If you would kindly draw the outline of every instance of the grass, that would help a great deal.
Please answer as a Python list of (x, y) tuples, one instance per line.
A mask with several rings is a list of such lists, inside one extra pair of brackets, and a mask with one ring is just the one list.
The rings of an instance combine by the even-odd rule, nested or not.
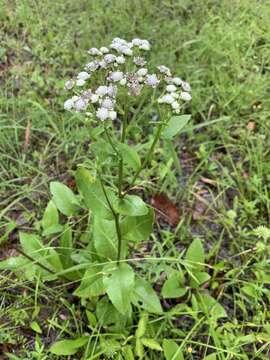
[[(146, 0), (72, 1), (8, 1), (0, 0), (0, 238), (1, 260), (17, 252), (17, 230), (27, 230), (38, 226), (36, 218), (40, 219), (49, 196), (48, 183), (55, 178), (68, 184), (72, 179), (76, 165), (86, 160), (91, 149), (89, 142), (90, 126), (79, 116), (73, 116), (63, 111), (63, 103), (66, 96), (63, 86), (66, 79), (76, 71), (86, 58), (86, 50), (92, 46), (101, 46), (117, 36), (129, 39), (138, 36), (152, 41), (154, 62), (170, 66), (177, 74), (191, 82), (193, 98), (187, 111), (192, 114), (192, 126), (176, 142), (176, 153), (171, 153), (169, 145), (163, 144), (157, 150), (153, 162), (153, 173), (144, 172), (144, 195), (146, 199), (161, 190), (174, 200), (180, 210), (180, 222), (176, 228), (168, 226), (159, 217), (155, 231), (148, 244), (136, 251), (149, 257), (148, 262), (138, 262), (138, 271), (149, 273), (157, 291), (161, 289), (164, 270), (176, 266), (179, 254), (187, 248), (194, 238), (201, 238), (207, 255), (206, 260), (211, 278), (207, 285), (209, 290), (226, 311), (228, 316), (214, 323), (210, 312), (199, 309), (194, 288), (184, 300), (176, 302), (164, 302), (165, 315), (150, 317), (146, 334), (161, 343), (164, 338), (176, 340), (185, 359), (268, 359), (270, 339), (269, 314), (270, 291), (269, 238), (266, 227), (255, 230), (260, 226), (269, 226), (270, 211), (269, 184), (269, 79), (270, 34), (268, 23), (270, 7), (266, 1), (239, 0), (233, 1)], [(133, 340), (140, 313), (137, 314), (128, 333), (114, 326), (113, 334), (96, 319), (92, 308), (88, 313), (64, 283), (27, 282), (11, 273), (0, 271), (0, 349), (8, 359), (54, 359), (48, 349), (56, 339), (79, 336), (87, 332), (91, 333), (91, 343), (80, 358), (85, 359), (130, 359), (120, 350), (123, 344)], [(144, 359), (159, 359), (164, 355), (145, 347)], [(25, 145), (25, 133), (30, 125), (30, 143)]]

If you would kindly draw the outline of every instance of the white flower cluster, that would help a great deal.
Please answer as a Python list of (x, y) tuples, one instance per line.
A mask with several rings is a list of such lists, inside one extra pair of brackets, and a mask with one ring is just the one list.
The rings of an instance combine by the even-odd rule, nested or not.
[[(188, 101), (191, 99), (189, 84), (176, 77), (172, 77), (170, 69), (163, 65), (158, 67), (160, 74), (150, 73), (146, 66), (147, 62), (140, 52), (150, 51), (150, 44), (147, 40), (139, 39), (134, 39), (130, 42), (116, 37), (108, 47), (94, 48), (89, 49), (88, 53), (92, 58), (90, 62), (85, 65), (85, 69), (77, 75), (76, 79), (68, 80), (65, 85), (66, 90), (76, 89), (76, 95), (65, 101), (64, 106), (65, 110), (74, 110), (78, 112), (85, 111), (87, 115), (95, 115), (100, 121), (109, 120), (114, 120), (117, 116), (115, 109), (119, 87), (127, 89), (127, 94), (134, 97), (139, 95), (145, 86), (149, 88), (156, 88), (161, 83), (165, 83), (166, 93), (158, 98), (158, 103), (170, 104), (173, 111), (179, 112), (180, 108), (180, 100)], [(94, 89), (87, 86), (90, 81), (94, 84), (99, 82), (101, 77), (103, 79), (102, 84)]]

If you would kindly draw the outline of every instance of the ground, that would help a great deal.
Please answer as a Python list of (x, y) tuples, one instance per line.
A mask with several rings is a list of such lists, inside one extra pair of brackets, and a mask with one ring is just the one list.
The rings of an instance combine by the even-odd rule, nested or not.
[[(88, 47), (105, 45), (117, 36), (129, 39), (136, 37), (148, 38), (153, 46), (152, 61), (169, 67), (192, 85), (192, 99), (185, 111), (193, 116), (191, 124), (176, 140), (174, 158), (168, 144), (161, 142), (152, 161), (152, 171), (144, 173), (143, 197), (157, 209), (155, 231), (147, 243), (143, 244), (136, 255), (160, 259), (147, 265), (158, 293), (162, 285), (165, 259), (178, 256), (197, 237), (203, 242), (211, 280), (204, 285), (224, 308), (228, 316), (218, 320), (218, 326), (213, 326), (206, 314), (195, 321), (190, 314), (195, 305), (187, 297), (177, 301), (163, 301), (162, 305), (169, 315), (163, 317), (151, 316), (149, 334), (161, 343), (164, 338), (174, 339), (181, 348), (185, 359), (203, 359), (216, 353), (207, 359), (269, 359), (270, 351), (269, 303), (270, 299), (269, 230), (270, 204), (269, 189), (269, 128), (270, 32), (269, 27), (270, 5), (268, 1), (242, 0), (203, 1), (113, 0), (6, 1), (0, 0), (0, 247), (0, 260), (6, 259), (19, 251), (18, 231), (26, 231), (37, 226), (49, 197), (49, 181), (60, 180), (72, 188), (75, 167), (87, 159), (91, 143), (89, 126), (82, 117), (71, 115), (62, 108), (67, 95), (63, 85), (66, 80), (76, 72), (86, 60)], [(89, 330), (89, 320), (79, 299), (71, 294), (75, 288), (66, 286), (60, 281), (45, 283), (40, 281), (30, 282), (8, 271), (0, 271), (0, 359), (45, 359), (62, 358), (49, 354), (49, 348), (56, 339), (78, 336)], [(145, 359), (163, 358), (153, 348), (145, 351)], [(111, 355), (103, 344), (101, 358), (122, 358)], [(96, 337), (102, 339), (106, 334), (99, 328)], [(159, 324), (159, 330), (155, 333), (154, 323)], [(82, 355), (82, 359), (99, 358)]]

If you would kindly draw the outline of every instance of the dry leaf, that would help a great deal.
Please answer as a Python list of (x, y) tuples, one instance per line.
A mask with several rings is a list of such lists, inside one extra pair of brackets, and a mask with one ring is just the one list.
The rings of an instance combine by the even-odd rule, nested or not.
[(172, 226), (176, 226), (179, 222), (180, 215), (176, 206), (164, 193), (160, 193), (158, 194), (154, 194), (151, 199), (150, 203), (160, 216), (168, 223)]

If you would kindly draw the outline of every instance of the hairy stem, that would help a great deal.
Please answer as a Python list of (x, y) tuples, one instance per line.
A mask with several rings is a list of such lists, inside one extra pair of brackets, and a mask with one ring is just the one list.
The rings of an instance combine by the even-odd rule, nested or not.
[(141, 172), (146, 166), (150, 159), (153, 153), (155, 147), (160, 137), (163, 127), (163, 123), (160, 123), (159, 125), (153, 141), (148, 151), (144, 160), (141, 165), (138, 169), (133, 178), (130, 184), (122, 196), (125, 196), (134, 185)]
[[(118, 174), (118, 197), (120, 198), (122, 197), (122, 193), (123, 175), (123, 160), (121, 157), (119, 161)], [(123, 119), (121, 131), (121, 135), (120, 142), (123, 143), (125, 142), (126, 137), (127, 119), (127, 110), (126, 113)]]

